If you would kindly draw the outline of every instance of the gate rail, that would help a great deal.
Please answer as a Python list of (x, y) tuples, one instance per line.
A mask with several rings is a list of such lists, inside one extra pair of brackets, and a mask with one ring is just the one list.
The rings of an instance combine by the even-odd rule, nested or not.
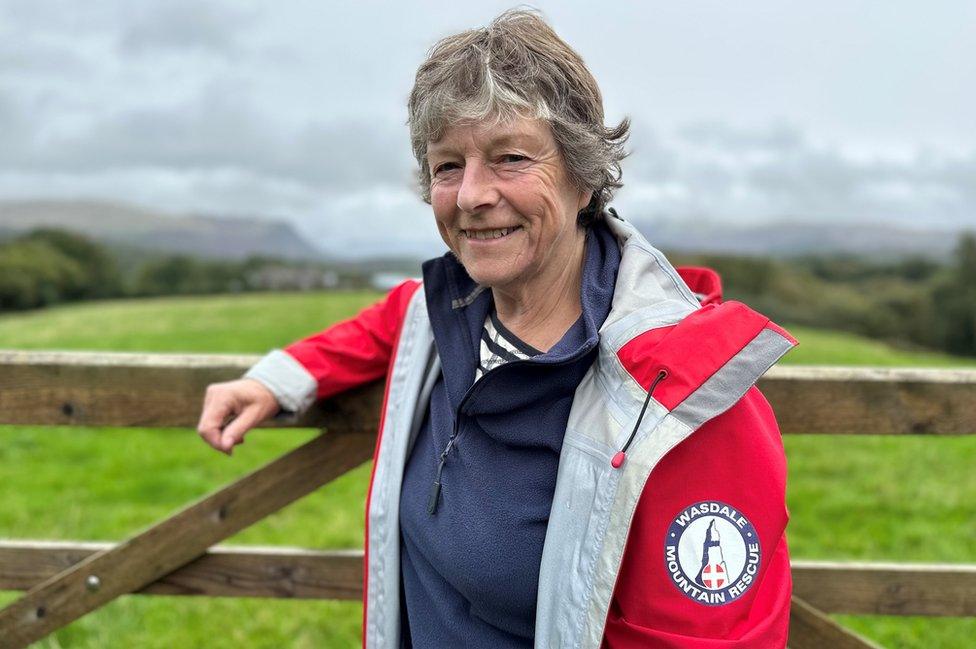
[[(276, 426), (325, 428), (325, 433), (118, 544), (0, 539), (0, 589), (27, 591), (0, 612), (0, 648), (22, 648), (124, 594), (349, 599), (362, 597), (362, 551), (323, 551), (278, 547), (226, 547), (214, 545), (372, 458), (382, 387), (376, 384), (318, 402), (303, 418), (270, 424)], [(0, 424), (194, 428), (207, 384), (237, 378), (257, 360), (258, 356), (16, 351), (0, 351)], [(772, 368), (760, 382), (784, 434), (958, 435), (976, 433), (976, 370), (788, 366)], [(877, 646), (831, 620), (825, 613), (944, 616), (976, 616), (976, 565), (792, 561), (794, 587), (789, 644), (794, 649), (830, 646), (835, 649)]]

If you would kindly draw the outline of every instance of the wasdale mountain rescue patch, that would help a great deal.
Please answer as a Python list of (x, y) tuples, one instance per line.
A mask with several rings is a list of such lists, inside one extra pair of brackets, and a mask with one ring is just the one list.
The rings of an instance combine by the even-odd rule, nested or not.
[(702, 501), (689, 506), (677, 514), (667, 530), (665, 541), (665, 559), (666, 569), (674, 585), (689, 598), (704, 605), (717, 606), (727, 604), (737, 599), (755, 583), (761, 560), (761, 548), (757, 532), (747, 518), (730, 505), (717, 501)]

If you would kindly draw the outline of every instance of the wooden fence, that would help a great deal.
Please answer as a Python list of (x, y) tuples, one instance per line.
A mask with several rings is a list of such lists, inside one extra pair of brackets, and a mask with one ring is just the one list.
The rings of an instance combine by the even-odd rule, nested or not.
[[(304, 419), (290, 426), (326, 428), (325, 433), (119, 544), (0, 540), (0, 590), (27, 591), (0, 612), (0, 647), (19, 649), (124, 594), (360, 599), (362, 586), (362, 551), (213, 546), (371, 458), (382, 394), (378, 384), (317, 403)], [(258, 358), (252, 356), (0, 351), (0, 424), (195, 428), (207, 384), (237, 377)], [(976, 370), (882, 369), (786, 366), (772, 369), (759, 384), (774, 408), (783, 434), (971, 434), (976, 432)], [(877, 646), (832, 621), (826, 613), (943, 616), (976, 616), (976, 565), (793, 561), (794, 591), (789, 644), (792, 649), (867, 647)]]

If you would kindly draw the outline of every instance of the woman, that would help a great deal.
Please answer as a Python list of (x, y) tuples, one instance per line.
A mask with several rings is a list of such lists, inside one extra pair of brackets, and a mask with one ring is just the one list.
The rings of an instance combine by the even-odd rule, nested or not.
[[(278, 411), (301, 413), (314, 401), (386, 375), (387, 385), (367, 511), (364, 644), (369, 647), (784, 647), (791, 585), (785, 538), (785, 459), (772, 411), (753, 384), (795, 342), (786, 332), (741, 304), (721, 303), (717, 276), (703, 268), (677, 272), (633, 227), (605, 208), (619, 182), (627, 124), (605, 128), (600, 90), (581, 59), (534, 12), (508, 11), (483, 28), (439, 41), (419, 69), (409, 103), (409, 123), (424, 196), (450, 253), (423, 264), (423, 282), (406, 281), (356, 317), (267, 355), (240, 380), (209, 387), (198, 432), (214, 447), (229, 453), (251, 426)], [(220, 424), (229, 413), (238, 417), (221, 431)]]

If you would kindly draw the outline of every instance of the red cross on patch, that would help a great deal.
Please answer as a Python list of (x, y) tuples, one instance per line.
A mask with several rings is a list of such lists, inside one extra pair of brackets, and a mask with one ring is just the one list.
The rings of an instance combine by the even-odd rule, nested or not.
[(705, 567), (702, 576), (702, 581), (707, 588), (718, 588), (722, 587), (726, 580), (725, 579), (724, 571), (720, 565), (714, 564), (710, 564)]

